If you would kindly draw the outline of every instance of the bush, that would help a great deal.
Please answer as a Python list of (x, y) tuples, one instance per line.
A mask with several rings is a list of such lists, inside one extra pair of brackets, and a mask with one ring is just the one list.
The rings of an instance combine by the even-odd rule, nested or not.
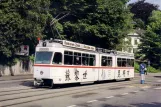
[[(156, 69), (151, 66), (149, 67), (147, 67), (147, 71), (150, 73), (156, 73), (161, 72), (161, 70)], [(139, 73), (139, 64), (136, 62), (135, 61), (134, 68), (136, 73)]]
[(147, 67), (148, 72), (153, 73), (157, 73), (161, 71), (159, 70), (154, 68), (150, 66), (151, 67)]

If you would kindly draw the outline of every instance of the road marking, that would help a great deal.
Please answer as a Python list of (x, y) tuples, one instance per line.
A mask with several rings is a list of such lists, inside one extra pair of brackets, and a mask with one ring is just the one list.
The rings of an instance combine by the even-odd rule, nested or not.
[(70, 106), (66, 106), (69, 107), (75, 107), (77, 105), (72, 105)]
[(156, 89), (161, 89), (161, 87), (157, 87), (159, 88), (153, 88)]
[(108, 99), (115, 97), (113, 96), (108, 96), (110, 97), (104, 97)]
[(90, 103), (98, 101), (99, 100), (90, 100), (92, 101), (87, 101), (87, 103)]
[(149, 86), (145, 86), (141, 87), (143, 89), (147, 89), (151, 87)]
[(127, 95), (129, 93), (122, 93), (124, 94), (120, 94), (123, 95)]
[(132, 91), (136, 93), (140, 91)]
[(161, 80), (157, 80), (157, 82), (161, 82)]

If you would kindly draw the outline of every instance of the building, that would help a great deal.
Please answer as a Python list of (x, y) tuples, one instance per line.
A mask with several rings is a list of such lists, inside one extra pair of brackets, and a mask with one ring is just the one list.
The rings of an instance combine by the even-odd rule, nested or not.
[(127, 37), (126, 37), (124, 42), (123, 45), (122, 51), (125, 52), (135, 53), (137, 51), (138, 47), (138, 46), (140, 43), (140, 35), (137, 33), (131, 33), (127, 35), (129, 36)]

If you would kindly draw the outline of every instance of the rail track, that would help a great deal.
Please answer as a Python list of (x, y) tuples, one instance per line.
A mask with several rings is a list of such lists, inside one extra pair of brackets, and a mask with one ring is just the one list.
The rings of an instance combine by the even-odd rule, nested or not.
[(12, 106), (21, 104), (35, 101), (47, 99), (68, 95), (71, 95), (79, 93), (79, 94), (96, 90), (101, 90), (109, 88), (122, 87), (128, 85), (129, 85), (135, 81), (135, 80), (131, 81), (115, 82), (114, 82), (102, 84), (87, 85), (75, 87), (71, 87), (56, 89), (46, 89), (42, 88), (36, 89), (32, 88), (22, 89), (12, 89), (5, 91), (0, 91), (0, 106), (4, 107), (8, 106)]

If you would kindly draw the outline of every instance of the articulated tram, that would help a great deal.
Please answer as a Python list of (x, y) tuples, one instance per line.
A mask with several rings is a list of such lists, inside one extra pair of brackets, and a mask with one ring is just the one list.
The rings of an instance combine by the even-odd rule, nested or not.
[(130, 53), (123, 52), (104, 49), (91, 46), (70, 41), (64, 40), (60, 40), (54, 39), (56, 40), (46, 40), (44, 41), (40, 40), (39, 43), (36, 48), (34, 67), (34, 85), (36, 86), (47, 85), (53, 87), (54, 84), (78, 83), (91, 82), (108, 80), (129, 79), (129, 80), (134, 77), (134, 54)]

